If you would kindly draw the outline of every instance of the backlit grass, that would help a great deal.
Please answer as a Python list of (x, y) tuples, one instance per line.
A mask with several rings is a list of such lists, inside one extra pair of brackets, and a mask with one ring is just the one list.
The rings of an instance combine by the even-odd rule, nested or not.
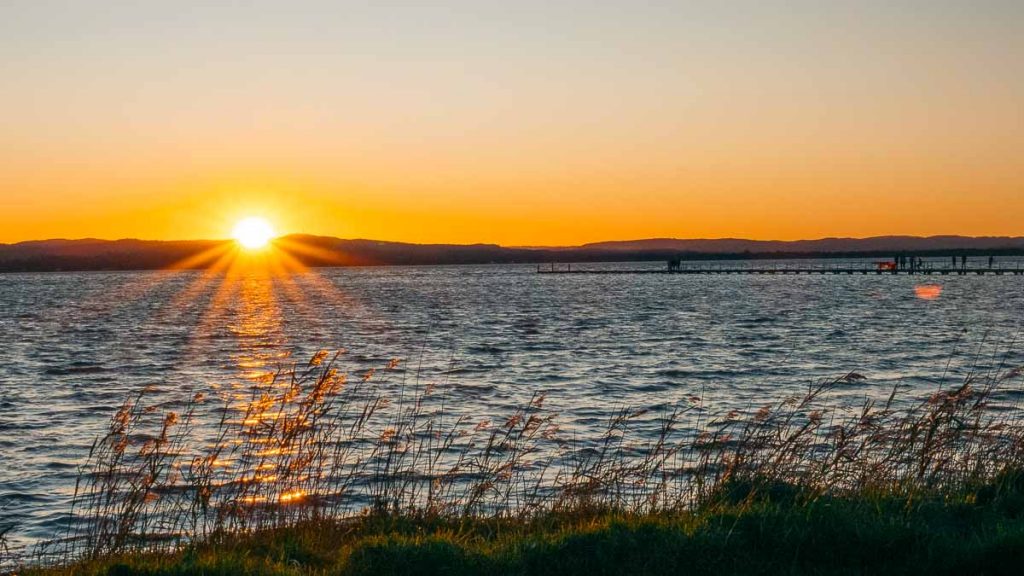
[(899, 389), (851, 409), (831, 398), (837, 388), (861, 384), (863, 377), (854, 373), (808, 386), (805, 393), (746, 411), (717, 413), (693, 395), (649, 409), (624, 408), (610, 416), (602, 432), (584, 437), (565, 429), (540, 393), (505, 415), (469, 416), (451, 412), (444, 384), (410, 379), (396, 360), (379, 370), (349, 376), (336, 369), (338, 357), (320, 353), (307, 364), (257, 381), (245, 397), (212, 402), (197, 393), (171, 411), (149, 402), (145, 392), (128, 400), (111, 420), (107, 434), (97, 440), (80, 477), (68, 535), (40, 549), (37, 561), (48, 573), (265, 574), (445, 574), (790, 573), (1015, 573), (1024, 548), (1024, 422), (1017, 404), (1023, 370), (1005, 368), (977, 374), (921, 398), (899, 398)]

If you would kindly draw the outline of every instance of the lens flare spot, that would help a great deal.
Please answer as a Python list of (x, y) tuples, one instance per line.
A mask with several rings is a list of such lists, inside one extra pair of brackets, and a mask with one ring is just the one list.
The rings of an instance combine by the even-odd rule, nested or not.
[(934, 300), (939, 298), (942, 292), (942, 286), (938, 285), (919, 285), (914, 287), (915, 296), (920, 299), (927, 300)]

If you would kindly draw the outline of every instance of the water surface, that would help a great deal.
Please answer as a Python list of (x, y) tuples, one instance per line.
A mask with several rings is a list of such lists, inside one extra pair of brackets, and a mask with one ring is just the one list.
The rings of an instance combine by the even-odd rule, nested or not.
[[(499, 415), (543, 390), (565, 424), (581, 434), (597, 429), (618, 408), (664, 405), (696, 394), (718, 409), (748, 409), (799, 391), (815, 380), (855, 371), (867, 378), (846, 383), (838, 399), (855, 403), (870, 395), (886, 395), (897, 382), (922, 394), (994, 365), (1024, 365), (1017, 339), (1024, 305), (1024, 276), (841, 276), (537, 275), (534, 265), (323, 269), (287, 277), (250, 272), (232, 279), (195, 272), (0, 274), (0, 518), (18, 523), (17, 544), (59, 536), (79, 463), (110, 416), (128, 394), (150, 386), (155, 394), (173, 401), (199, 389), (215, 395), (242, 386), (246, 379), (325, 349), (346, 348), (342, 366), (356, 370), (382, 366), (392, 358), (402, 358), (412, 377), (437, 381), (449, 389), (457, 411), (473, 415)], [(632, 268), (662, 264), (588, 265)]]

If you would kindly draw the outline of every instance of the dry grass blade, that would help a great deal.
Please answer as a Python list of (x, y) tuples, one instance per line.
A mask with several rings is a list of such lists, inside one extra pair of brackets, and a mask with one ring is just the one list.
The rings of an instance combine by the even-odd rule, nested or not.
[(610, 417), (602, 433), (588, 439), (566, 433), (539, 393), (508, 414), (473, 420), (445, 413), (450, 403), (443, 386), (419, 383), (395, 361), (351, 379), (338, 368), (339, 357), (319, 352), (307, 365), (283, 370), (252, 385), (244, 401), (209, 402), (197, 393), (171, 411), (148, 406), (145, 392), (130, 398), (116, 413), (82, 467), (67, 538), (62, 540), (64, 562), (134, 551), (170, 551), (195, 541), (215, 541), (222, 536), (320, 522), (336, 523), (369, 513), (416, 518), (529, 518), (552, 513), (581, 513), (598, 510), (646, 514), (711, 505), (723, 498), (740, 502), (784, 487), (801, 498), (876, 493), (914, 497), (966, 493), (984, 483), (998, 482), (1024, 467), (1024, 424), (1017, 406), (993, 408), (999, 396), (1020, 385), (1021, 369), (972, 375), (960, 385), (918, 400), (899, 398), (895, 388), (883, 404), (868, 400), (857, 410), (846, 409), (830, 397), (838, 387), (864, 378), (853, 373), (809, 386), (803, 394), (752, 410), (713, 415), (700, 399), (687, 398), (658, 410), (623, 408)]

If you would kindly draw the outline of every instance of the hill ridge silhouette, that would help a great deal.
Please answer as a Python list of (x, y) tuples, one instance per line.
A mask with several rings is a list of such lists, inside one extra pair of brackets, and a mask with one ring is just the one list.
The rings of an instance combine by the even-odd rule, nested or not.
[[(278, 240), (282, 246), (300, 244), (315, 249), (291, 254), (308, 266), (399, 265), (578, 262), (659, 260), (675, 256), (693, 259), (735, 259), (739, 258), (891, 256), (911, 252), (919, 255), (978, 254), (1024, 254), (1024, 237), (941, 235), (927, 236), (893, 235), (858, 238), (831, 237), (806, 240), (754, 240), (737, 238), (696, 239), (656, 238), (595, 242), (574, 246), (528, 247), (503, 246), (492, 243), (457, 244), (453, 243), (435, 243), (425, 244), (360, 238), (350, 239), (307, 234), (290, 234)], [(111, 270), (162, 269), (231, 240), (144, 240), (128, 238), (113, 240), (85, 238), (36, 240), (0, 245), (0, 272), (78, 270)]]

